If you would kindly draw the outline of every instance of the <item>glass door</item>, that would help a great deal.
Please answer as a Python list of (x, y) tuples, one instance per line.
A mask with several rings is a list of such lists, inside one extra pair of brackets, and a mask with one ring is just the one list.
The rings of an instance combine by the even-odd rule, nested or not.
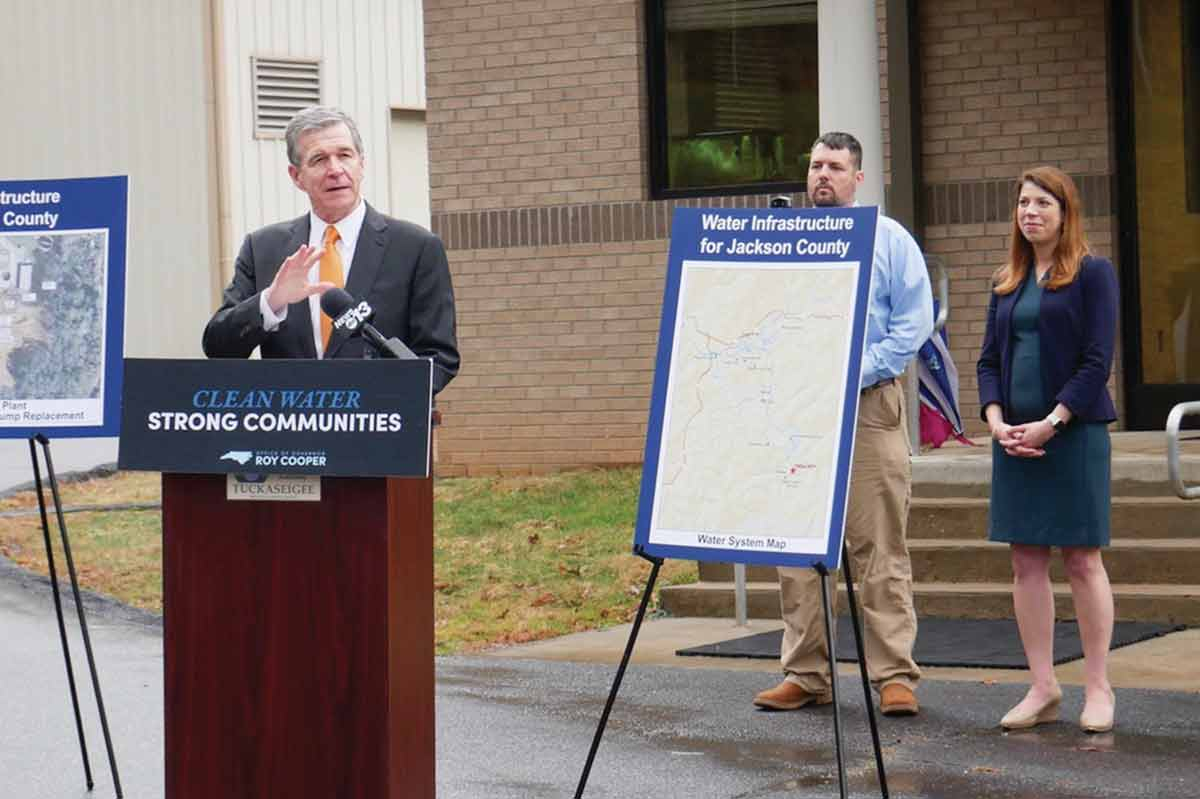
[(1118, 141), (1116, 170), (1122, 175), (1122, 257), (1127, 427), (1134, 429), (1162, 429), (1167, 413), (1176, 402), (1200, 399), (1200, 0), (1127, 0), (1128, 26), (1114, 18), (1114, 59), (1121, 63), (1116, 75), (1128, 93), (1128, 104), (1117, 101), (1118, 115), (1125, 113), (1124, 142)]

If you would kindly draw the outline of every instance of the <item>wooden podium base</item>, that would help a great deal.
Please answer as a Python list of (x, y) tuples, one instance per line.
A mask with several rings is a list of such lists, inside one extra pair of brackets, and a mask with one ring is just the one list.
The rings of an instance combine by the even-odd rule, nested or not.
[(432, 799), (435, 795), (432, 479), (323, 478), (321, 503), (226, 501), (226, 476), (172, 474), (163, 476), (166, 799), (260, 799), (267, 797), (338, 799)]

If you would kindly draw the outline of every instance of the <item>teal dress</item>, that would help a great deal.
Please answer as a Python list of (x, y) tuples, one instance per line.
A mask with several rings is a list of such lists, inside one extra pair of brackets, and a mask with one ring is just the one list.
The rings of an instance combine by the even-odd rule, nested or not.
[[(1054, 547), (1107, 547), (1110, 537), (1110, 472), (1111, 446), (1106, 423), (1068, 423), (1044, 445), (1045, 455), (1040, 458), (1023, 458), (1007, 455), (1001, 446), (993, 441), (989, 537), (991, 541)], [(1057, 404), (1045, 389), (1042, 377), (1038, 321), (1043, 290), (1030, 269), (1012, 313), (1012, 360), (1010, 394), (1011, 408), (1006, 409), (1006, 422), (1013, 425), (1043, 419)]]

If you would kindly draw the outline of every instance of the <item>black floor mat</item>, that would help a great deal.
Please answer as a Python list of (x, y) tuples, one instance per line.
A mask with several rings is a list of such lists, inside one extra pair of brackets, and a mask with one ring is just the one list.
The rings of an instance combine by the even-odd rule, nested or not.
[[(920, 618), (913, 658), (922, 666), (977, 667), (1023, 669), (1027, 666), (1015, 620), (977, 620)], [(678, 650), (676, 655), (742, 658), (779, 659), (782, 629), (733, 639), (708, 645)], [(1113, 649), (1184, 629), (1183, 625), (1134, 622), (1119, 622), (1114, 625)], [(1082, 658), (1082, 650), (1077, 625), (1073, 620), (1055, 624), (1055, 665)], [(857, 657), (852, 625), (848, 617), (839, 617), (837, 652), (839, 662), (857, 662)]]

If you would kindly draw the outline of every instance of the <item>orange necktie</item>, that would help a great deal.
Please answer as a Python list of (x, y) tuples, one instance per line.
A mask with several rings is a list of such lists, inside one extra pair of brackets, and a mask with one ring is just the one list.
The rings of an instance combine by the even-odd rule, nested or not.
[[(344, 277), (342, 261), (336, 245), (340, 237), (337, 230), (333, 225), (328, 225), (324, 235), (324, 251), (320, 260), (319, 275), (319, 280), (323, 282), (329, 282), (340, 288), (344, 286)], [(332, 319), (322, 311), (320, 317), (323, 350), (327, 349), (332, 330)]]

